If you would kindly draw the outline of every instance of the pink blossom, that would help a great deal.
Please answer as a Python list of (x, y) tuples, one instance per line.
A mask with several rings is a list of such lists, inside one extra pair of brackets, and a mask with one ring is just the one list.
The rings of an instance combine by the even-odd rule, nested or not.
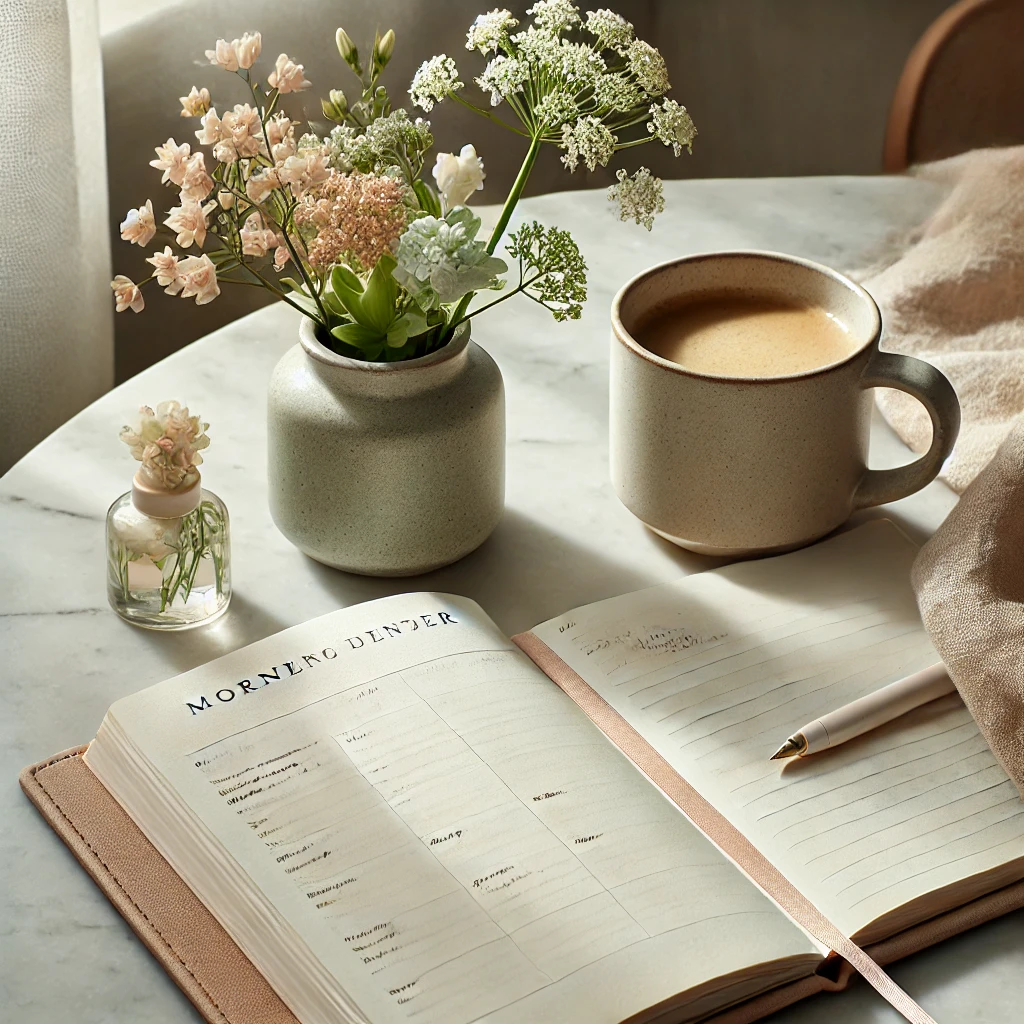
[(214, 147), (214, 156), (222, 162), (228, 163), (233, 162), (240, 157), (251, 158), (259, 153), (263, 141), (262, 126), (258, 112), (247, 104), (237, 104), (233, 111), (227, 112), (220, 122), (220, 139)]
[(179, 145), (170, 137), (164, 145), (154, 148), (158, 159), (150, 161), (150, 166), (163, 171), (161, 183), (171, 182), (176, 185), (180, 185), (184, 176), (190, 153), (190, 147), (188, 143)]
[(270, 249), (277, 244), (277, 236), (274, 231), (265, 227), (261, 215), (253, 212), (247, 219), (240, 232), (243, 254), (258, 257), (264, 257)]
[(121, 239), (140, 245), (147, 245), (154, 236), (156, 229), (152, 204), (152, 200), (147, 200), (145, 205), (137, 209), (130, 210), (125, 219), (120, 225)]
[(180, 261), (178, 268), (184, 285), (181, 295), (182, 298), (195, 297), (197, 305), (207, 304), (220, 294), (215, 265), (206, 253), (198, 257), (188, 257)]
[(259, 32), (251, 33), (246, 32), (240, 39), (235, 39), (230, 42), (219, 38), (216, 43), (215, 49), (205, 51), (206, 56), (210, 63), (231, 72), (237, 72), (239, 68), (249, 69), (261, 53), (261, 36)]
[(279, 168), (266, 168), (248, 178), (246, 185), (246, 194), (255, 205), (261, 203), (269, 193), (285, 184), (281, 177)]
[(213, 145), (224, 139), (224, 131), (221, 120), (218, 116), (215, 107), (210, 107), (204, 114), (201, 120), (201, 129), (195, 132), (196, 137), (201, 145)]
[(284, 94), (305, 90), (313, 84), (304, 78), (304, 65), (295, 63), (283, 53), (278, 56), (275, 67), (275, 71), (271, 72), (267, 79), (267, 84)]
[(303, 153), (289, 156), (278, 170), (281, 181), (289, 185), (294, 196), (299, 199), (306, 191), (324, 182), (330, 174), (327, 154), (321, 151), (304, 151)]
[(124, 426), (120, 433), (120, 440), (129, 446), (133, 458), (142, 463), (141, 473), (153, 484), (171, 490), (181, 485), (203, 461), (200, 452), (209, 446), (210, 441), (205, 432), (209, 424), (190, 414), (188, 408), (175, 401), (161, 402), (155, 410), (147, 406), (140, 407), (140, 417), (134, 426)]
[(251, 33), (245, 32), (241, 38), (232, 41), (232, 46), (239, 66), (244, 69), (249, 69), (261, 53), (261, 36), (259, 32)]
[(204, 200), (210, 193), (214, 187), (214, 181), (206, 171), (205, 166), (205, 155), (201, 152), (194, 153), (188, 163), (181, 184), (181, 196), (199, 201)]
[(296, 142), (294, 136), (294, 123), (288, 118), (282, 115), (278, 115), (268, 120), (265, 126), (266, 143), (269, 147), (271, 155), (276, 164), (282, 163), (296, 152)]
[(182, 105), (181, 117), (190, 117), (204, 115), (210, 106), (210, 93), (205, 87), (200, 90), (193, 86), (188, 95), (179, 98)]
[(188, 248), (195, 244), (203, 246), (207, 231), (206, 215), (217, 205), (212, 202), (203, 207), (196, 199), (183, 195), (181, 199), (181, 205), (172, 209), (163, 223), (177, 233), (176, 243), (183, 248)]
[(238, 71), (239, 67), (238, 57), (233, 44), (223, 39), (218, 39), (214, 49), (204, 51), (210, 64), (218, 66), (227, 71), (232, 72)]
[(145, 303), (139, 287), (127, 277), (123, 275), (117, 275), (110, 284), (114, 292), (116, 312), (122, 312), (129, 308), (134, 312), (138, 313), (144, 309)]
[(169, 245), (161, 252), (156, 252), (145, 261), (154, 267), (154, 275), (159, 285), (163, 287), (167, 294), (175, 295), (182, 289), (183, 285), (178, 268), (178, 258), (173, 253)]

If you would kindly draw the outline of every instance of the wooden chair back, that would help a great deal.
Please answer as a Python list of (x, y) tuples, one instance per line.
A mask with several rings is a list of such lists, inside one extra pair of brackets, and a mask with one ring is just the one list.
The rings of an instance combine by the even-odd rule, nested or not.
[(934, 22), (911, 51), (895, 92), (887, 125), (883, 161), (885, 171), (900, 172), (910, 165), (951, 156), (979, 147), (1024, 143), (1024, 0), (960, 0)]

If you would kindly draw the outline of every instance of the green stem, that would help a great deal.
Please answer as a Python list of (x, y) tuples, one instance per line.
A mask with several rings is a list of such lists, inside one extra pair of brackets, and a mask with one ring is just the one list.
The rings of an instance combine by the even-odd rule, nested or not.
[(518, 202), (537, 158), (541, 144), (540, 136), (531, 137), (531, 143), (512, 188), (506, 200), (498, 221), (491, 235), (487, 248), (488, 255), (493, 255)]
[(618, 151), (639, 146), (648, 144), (654, 140), (655, 136), (648, 136), (646, 137), (634, 140), (624, 143), (620, 143), (616, 145), (615, 150)]
[(282, 237), (291, 254), (293, 263), (303, 280), (320, 313), (322, 326), (327, 329), (330, 322), (319, 293), (313, 286), (308, 276), (301, 260), (289, 236), (287, 229), (282, 231)]
[(512, 290), (503, 294), (498, 298), (474, 310), (470, 313), (466, 313), (459, 321), (451, 323), (450, 327), (453, 331), (459, 326), (474, 316), (487, 310), (511, 298), (515, 295), (524, 291), (538, 280), (544, 274), (538, 274), (529, 280), (520, 279), (520, 283)]
[(457, 94), (452, 94), (452, 98), (466, 107), (511, 131), (523, 137), (530, 137), (528, 133), (521, 130), (510, 124), (490, 111), (467, 100)]
[[(493, 255), (524, 189), (540, 150), (541, 140), (539, 135), (531, 138), (531, 143), (512, 188), (505, 202), (501, 214), (488, 242), (487, 251), (488, 255)], [(465, 318), (467, 310), (475, 292), (470, 292), (461, 299), (452, 316), (445, 332), (446, 340), (450, 340), (454, 325), (461, 323)]]

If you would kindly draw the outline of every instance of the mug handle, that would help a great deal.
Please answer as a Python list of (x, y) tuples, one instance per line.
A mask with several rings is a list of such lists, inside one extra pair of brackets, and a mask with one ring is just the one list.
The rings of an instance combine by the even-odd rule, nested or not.
[(920, 490), (934, 479), (951, 452), (959, 432), (961, 413), (956, 393), (947, 378), (931, 364), (911, 356), (881, 351), (876, 349), (866, 367), (860, 382), (862, 388), (888, 387), (897, 389), (913, 396), (925, 406), (931, 419), (933, 434), (929, 449), (923, 456), (910, 464), (893, 469), (880, 470), (866, 469), (854, 495), (853, 508), (857, 510), (897, 500)]

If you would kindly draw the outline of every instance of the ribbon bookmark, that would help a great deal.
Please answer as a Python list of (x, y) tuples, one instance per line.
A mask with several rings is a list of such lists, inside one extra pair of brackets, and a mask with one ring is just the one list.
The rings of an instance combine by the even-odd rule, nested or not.
[(936, 1024), (935, 1020), (892, 980), (877, 963), (807, 900), (796, 888), (745, 836), (669, 765), (667, 761), (568, 665), (534, 634), (526, 633), (512, 638), (513, 642), (572, 699), (616, 746), (640, 768), (719, 849), (741, 866), (769, 897), (821, 943), (840, 955), (855, 969), (911, 1024)]

